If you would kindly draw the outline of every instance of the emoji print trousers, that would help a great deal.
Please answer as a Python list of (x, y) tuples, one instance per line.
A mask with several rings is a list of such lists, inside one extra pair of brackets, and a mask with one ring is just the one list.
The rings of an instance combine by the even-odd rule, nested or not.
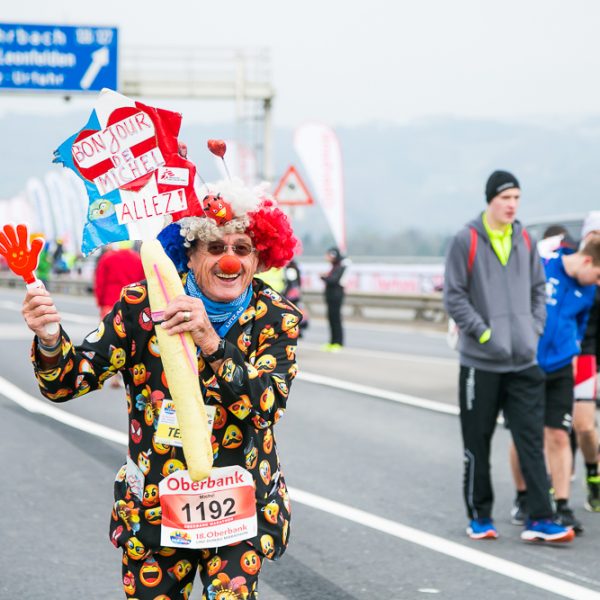
[(163, 548), (140, 560), (134, 560), (123, 554), (123, 587), (127, 598), (135, 598), (141, 600), (187, 600), (191, 595), (196, 570), (198, 570), (204, 589), (202, 600), (214, 600), (219, 597), (234, 600), (257, 600), (257, 584), (262, 558), (246, 541), (237, 544), (214, 549), (194, 550)]

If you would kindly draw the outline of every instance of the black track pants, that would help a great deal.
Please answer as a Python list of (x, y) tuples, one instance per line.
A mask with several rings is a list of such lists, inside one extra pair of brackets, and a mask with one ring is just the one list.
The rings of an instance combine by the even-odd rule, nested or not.
[(330, 329), (330, 343), (344, 345), (341, 309), (344, 297), (343, 292), (326, 295), (327, 313)]
[(464, 473), (463, 492), (469, 518), (488, 518), (492, 516), (493, 494), (490, 472), (490, 447), (499, 411), (503, 410), (508, 421), (519, 459), (523, 475), (527, 485), (527, 499), (531, 518), (547, 518), (553, 516), (549, 493), (549, 481), (543, 452), (544, 396), (545, 375), (537, 365), (519, 372), (497, 373), (461, 366), (459, 380), (460, 415), (464, 449)]

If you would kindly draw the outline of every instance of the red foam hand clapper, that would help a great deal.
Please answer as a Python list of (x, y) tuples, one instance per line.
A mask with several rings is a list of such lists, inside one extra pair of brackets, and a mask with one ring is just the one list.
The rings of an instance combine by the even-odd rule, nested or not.
[(43, 247), (44, 242), (42, 238), (37, 237), (32, 240), (29, 247), (29, 234), (26, 224), (20, 224), (15, 226), (7, 224), (0, 233), (0, 253), (7, 262), (9, 268), (17, 275), (22, 277), (27, 284), (33, 284), (36, 280), (35, 273), (38, 263), (39, 255)]

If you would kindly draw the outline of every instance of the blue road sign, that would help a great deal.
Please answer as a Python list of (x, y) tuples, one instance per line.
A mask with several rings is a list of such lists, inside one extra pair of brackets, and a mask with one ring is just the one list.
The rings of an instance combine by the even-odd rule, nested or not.
[(85, 92), (96, 92), (105, 87), (116, 90), (118, 85), (118, 32), (116, 28), (106, 27), (18, 24), (0, 23), (0, 89), (23, 90)]

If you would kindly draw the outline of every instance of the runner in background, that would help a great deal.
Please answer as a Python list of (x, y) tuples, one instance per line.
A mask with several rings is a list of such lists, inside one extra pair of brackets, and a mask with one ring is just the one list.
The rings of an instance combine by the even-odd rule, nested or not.
[[(589, 511), (600, 513), (600, 477), (598, 471), (598, 448), (599, 440), (596, 419), (597, 382), (598, 358), (600, 351), (600, 288), (596, 288), (595, 305), (591, 309), (587, 327), (581, 348), (582, 353), (576, 360), (574, 364), (575, 382), (575, 401), (573, 413), (573, 426), (577, 439), (577, 444), (581, 451), (585, 463), (587, 495), (584, 507)], [(589, 240), (591, 236), (600, 234), (600, 211), (593, 211), (586, 216), (582, 229), (582, 244)]]
[[(521, 472), (514, 442), (511, 441), (509, 448), (509, 461), (513, 478), (517, 492), (511, 512), (511, 522), (515, 525), (523, 526), (527, 518), (526, 484)], [(547, 259), (551, 257), (561, 248), (567, 248), (574, 250), (576, 246), (569, 236), (568, 231), (562, 224), (551, 224), (544, 232), (541, 239), (537, 241), (536, 246), (541, 259)], [(570, 436), (571, 445), (574, 454), (576, 447), (576, 439), (573, 430)], [(505, 417), (505, 427), (509, 428), (508, 420)]]
[[(593, 304), (596, 291), (596, 285), (600, 280), (600, 236), (589, 236), (581, 250), (576, 251), (566, 248), (559, 248), (543, 260), (546, 279), (546, 298), (547, 318), (545, 328), (537, 349), (537, 360), (546, 375), (544, 392), (545, 398), (544, 436), (546, 457), (550, 472), (555, 499), (555, 520), (564, 526), (571, 528), (578, 534), (584, 530), (568, 504), (573, 456), (570, 441), (573, 420), (574, 386), (573, 365), (574, 359), (581, 351), (581, 343), (586, 329), (589, 312)], [(515, 477), (518, 494), (518, 499), (529, 498), (528, 487), (523, 489), (523, 477)], [(517, 473), (516, 454), (513, 450), (511, 454), (513, 473)]]

